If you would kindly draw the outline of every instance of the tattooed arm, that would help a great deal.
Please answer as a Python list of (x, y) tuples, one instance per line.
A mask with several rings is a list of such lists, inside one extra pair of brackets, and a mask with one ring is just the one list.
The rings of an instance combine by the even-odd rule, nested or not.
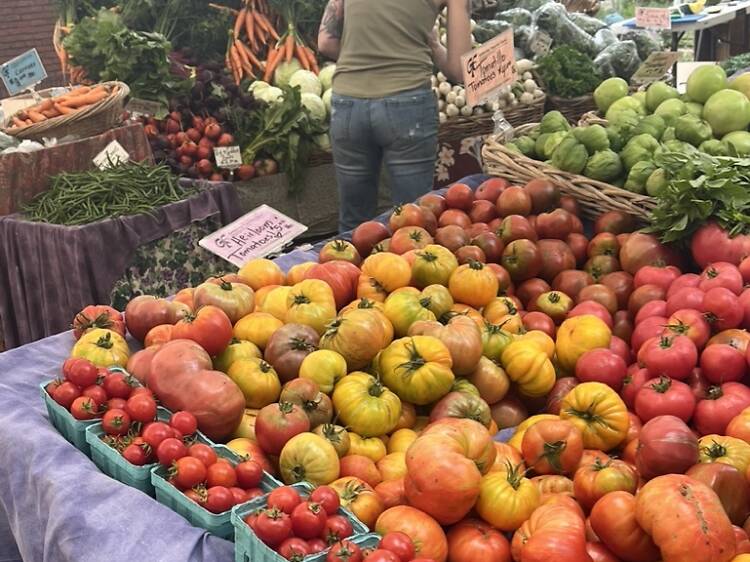
[(471, 0), (445, 0), (448, 9), (447, 26), (447, 49), (440, 44), (437, 32), (433, 32), (430, 42), (430, 46), (433, 52), (433, 57), (437, 65), (452, 82), (461, 82), (463, 79), (461, 65), (461, 56), (472, 49), (470, 20), (471, 14)]
[(340, 44), (343, 30), (344, 20), (344, 0), (329, 0), (323, 15), (318, 36), (318, 49), (320, 53), (334, 61), (338, 59), (340, 52)]

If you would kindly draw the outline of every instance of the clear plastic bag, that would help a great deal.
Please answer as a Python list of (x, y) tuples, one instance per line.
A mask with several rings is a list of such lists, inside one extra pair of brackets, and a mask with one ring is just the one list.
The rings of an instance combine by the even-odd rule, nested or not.
[(523, 52), (525, 57), (533, 57), (533, 53), (531, 51), (531, 42), (534, 36), (535, 30), (533, 26), (521, 26), (514, 29), (514, 46)]
[(532, 15), (530, 11), (523, 8), (514, 8), (502, 12), (498, 12), (495, 17), (498, 20), (503, 20), (508, 22), (515, 28), (524, 25), (532, 25)]
[(553, 45), (567, 45), (589, 56), (595, 56), (597, 52), (593, 37), (588, 34), (571, 20), (564, 6), (555, 2), (551, 2), (542, 6), (534, 12), (534, 25), (551, 36), (553, 40)]
[(618, 40), (617, 36), (611, 29), (607, 28), (603, 28), (595, 33), (594, 37), (594, 41), (598, 52), (602, 51), (609, 46), (617, 42)]
[(638, 55), (641, 60), (645, 60), (651, 53), (664, 50), (663, 46), (653, 31), (642, 30), (630, 30), (621, 37), (622, 40), (631, 40), (636, 44)]
[(605, 48), (594, 60), (594, 64), (597, 68), (603, 78), (619, 76), (628, 82), (632, 76), (641, 64), (636, 45), (634, 41), (618, 41)]
[(608, 27), (606, 23), (603, 21), (580, 12), (573, 12), (569, 14), (571, 21), (584, 31), (590, 35), (593, 36), (599, 31)]

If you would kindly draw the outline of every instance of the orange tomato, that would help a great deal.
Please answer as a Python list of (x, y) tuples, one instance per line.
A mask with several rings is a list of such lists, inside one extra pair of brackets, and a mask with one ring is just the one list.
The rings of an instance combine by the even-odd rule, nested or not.
[(252, 260), (247, 263), (239, 270), (238, 275), (242, 278), (255, 290), (268, 285), (283, 285), (285, 282), (285, 275), (278, 265), (269, 259), (261, 258)]

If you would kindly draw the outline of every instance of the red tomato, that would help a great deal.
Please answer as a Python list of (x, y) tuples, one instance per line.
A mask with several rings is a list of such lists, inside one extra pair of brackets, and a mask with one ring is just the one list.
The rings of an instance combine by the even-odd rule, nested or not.
[(654, 300), (646, 303), (639, 309), (634, 319), (635, 325), (637, 325), (646, 318), (654, 316), (666, 316), (666, 301), (662, 300)]
[(237, 485), (245, 489), (255, 488), (260, 484), (263, 474), (263, 469), (260, 464), (251, 460), (241, 462), (235, 466)]
[(181, 440), (172, 437), (162, 440), (156, 450), (156, 456), (159, 463), (165, 466), (171, 466), (174, 461), (187, 455), (187, 448)]
[(606, 308), (600, 303), (593, 301), (586, 301), (578, 304), (569, 311), (567, 315), (568, 318), (584, 315), (592, 315), (596, 316), (606, 323), (610, 330), (613, 326), (613, 321), (612, 316)]
[[(479, 185), (475, 192), (475, 196), (477, 200), (486, 200), (491, 201), (494, 203), (502, 192), (509, 185), (507, 180), (500, 178), (489, 178)], [(423, 197), (420, 202), (425, 198)]]
[(673, 415), (685, 422), (689, 421), (695, 409), (695, 398), (690, 387), (686, 383), (663, 376), (646, 382), (637, 393), (635, 401), (635, 412), (644, 423), (660, 415)]
[(86, 396), (93, 399), (99, 405), (103, 404), (107, 401), (107, 397), (106, 393), (102, 387), (98, 385), (92, 385), (83, 389), (82, 396)]
[(99, 414), (99, 405), (93, 398), (86, 396), (80, 396), (74, 400), (70, 407), (70, 411), (74, 418), (78, 420), (90, 420), (96, 418)]
[(268, 546), (275, 547), (291, 536), (292, 532), (292, 523), (289, 515), (277, 509), (268, 509), (260, 513), (253, 528), (258, 537)]
[(386, 534), (380, 541), (379, 548), (392, 552), (399, 558), (401, 562), (409, 562), (415, 557), (415, 547), (410, 537), (404, 533), (398, 531), (394, 531)]
[(311, 493), (309, 500), (318, 503), (324, 508), (326, 513), (330, 516), (336, 515), (340, 506), (340, 499), (338, 494), (334, 489), (329, 486), (320, 486)]
[(243, 489), (238, 487), (233, 487), (229, 489), (232, 494), (234, 505), (238, 505), (249, 501), (247, 492)]
[(659, 286), (666, 292), (674, 281), (681, 275), (680, 270), (673, 266), (669, 266), (663, 267), (651, 265), (647, 265), (637, 270), (634, 276), (633, 281), (634, 287), (637, 288), (649, 284)]
[(142, 466), (149, 462), (149, 455), (147, 451), (147, 446), (134, 443), (131, 443), (123, 449), (122, 454), (123, 458), (135, 466)]
[(661, 559), (659, 550), (651, 539), (639, 525), (635, 516), (636, 501), (634, 496), (624, 491), (617, 491), (606, 495), (597, 502), (592, 509), (590, 519), (591, 527), (606, 547), (625, 562), (655, 562)]
[(172, 429), (165, 423), (161, 422), (151, 422), (144, 426), (141, 434), (145, 442), (151, 446), (153, 450), (156, 450), (161, 442), (168, 438), (173, 437)]
[(129, 413), (132, 420), (141, 423), (147, 423), (156, 419), (157, 403), (153, 398), (144, 394), (128, 397), (125, 410)]
[(741, 324), (744, 317), (744, 311), (736, 294), (729, 290), (723, 287), (716, 287), (705, 293), (703, 301), (703, 309), (706, 314), (706, 318), (716, 332), (738, 327)]
[(681, 474), (698, 462), (699, 454), (697, 437), (691, 429), (681, 420), (674, 416), (666, 415), (657, 417), (644, 424), (639, 434), (635, 456), (636, 466), (639, 474), (645, 479), (650, 479), (660, 475), (673, 473)]
[(184, 435), (193, 435), (197, 430), (197, 421), (195, 417), (192, 413), (185, 411), (180, 411), (172, 414), (169, 421), (169, 425), (178, 430)]
[(221, 486), (208, 487), (206, 499), (204, 506), (207, 510), (213, 513), (222, 513), (231, 509), (234, 504), (234, 495), (228, 487)]
[(710, 326), (706, 320), (703, 313), (694, 309), (681, 309), (674, 312), (668, 319), (664, 331), (664, 335), (684, 335), (690, 338), (695, 344), (698, 349), (703, 349), (710, 336)]
[(218, 457), (213, 448), (208, 445), (201, 443), (195, 443), (188, 448), (188, 455), (201, 461), (207, 468), (217, 462)]
[(98, 328), (108, 329), (113, 331), (124, 337), (126, 332), (125, 327), (125, 322), (122, 313), (111, 307), (106, 305), (88, 305), (73, 318), (72, 326), (74, 331), (74, 336), (77, 340), (87, 331)]
[(743, 287), (743, 277), (739, 269), (733, 264), (726, 262), (715, 262), (704, 269), (700, 277), (700, 282), (698, 286), (702, 291), (707, 292), (716, 287), (722, 287), (727, 289), (736, 295), (741, 294)]
[(207, 467), (207, 471), (206, 482), (208, 487), (221, 486), (228, 488), (231, 488), (237, 485), (237, 479), (234, 467), (231, 464), (223, 462), (216, 462)]
[(62, 369), (65, 379), (82, 388), (94, 385), (97, 381), (99, 375), (98, 368), (92, 363), (86, 359), (80, 358), (68, 358), (64, 363)]
[[(623, 359), (626, 365), (631, 363), (632, 355), (629, 347), (625, 340), (615, 335), (611, 337), (610, 343), (609, 350), (617, 356)], [(622, 384), (622, 380), (620, 380), (620, 385)]]
[(128, 433), (131, 423), (131, 419), (128, 413), (123, 410), (115, 409), (113, 410), (109, 410), (102, 416), (102, 428), (108, 435), (124, 435)]
[(108, 396), (112, 398), (121, 398), (126, 400), (129, 398), (133, 388), (126, 376), (118, 372), (113, 372), (106, 375), (102, 383), (102, 385)]
[(700, 283), (700, 276), (693, 273), (686, 273), (678, 277), (670, 286), (667, 292), (667, 298), (671, 297), (675, 293), (684, 288), (697, 288)]
[(696, 287), (685, 287), (667, 297), (667, 314), (671, 315), (678, 310), (685, 309), (695, 309), (703, 312), (703, 302), (705, 293)]
[(347, 518), (341, 515), (330, 515), (327, 519), (320, 537), (327, 542), (326, 543), (330, 545), (350, 537), (353, 533), (353, 527)]
[(648, 340), (638, 352), (638, 358), (644, 365), (652, 376), (656, 377), (664, 375), (679, 380), (685, 380), (698, 363), (698, 353), (695, 345), (691, 339), (685, 336), (679, 336), (667, 337), (663, 336)]
[(470, 210), (475, 197), (472, 189), (468, 185), (460, 183), (456, 183), (449, 187), (444, 196), (448, 207), (455, 209), (461, 209), (466, 211)]
[(256, 441), (266, 453), (278, 455), (286, 443), (293, 437), (310, 429), (310, 421), (307, 415), (299, 405), (286, 402), (269, 404), (261, 409), (256, 419), (255, 426)]
[(51, 396), (56, 402), (68, 410), (75, 400), (81, 395), (81, 391), (78, 386), (69, 381), (65, 381), (55, 388), (52, 392)]
[(110, 398), (106, 403), (106, 409), (111, 410), (116, 409), (125, 410), (127, 402), (121, 398)]
[(388, 550), (378, 548), (369, 552), (364, 555), (364, 560), (371, 562), (402, 562), (398, 555)]
[(361, 549), (355, 544), (348, 540), (344, 540), (331, 546), (330, 550), (325, 559), (326, 562), (361, 562), (363, 559)]
[(539, 330), (554, 338), (556, 330), (554, 321), (546, 314), (536, 311), (530, 312), (523, 315), (523, 326), (528, 330)]
[(218, 355), (225, 350), (232, 338), (232, 325), (225, 312), (216, 306), (208, 305), (203, 307), (195, 313), (189, 314), (176, 323), (173, 332), (173, 339), (187, 339), (192, 340), (201, 345), (209, 355), (214, 356)]
[(577, 360), (575, 368), (575, 375), (582, 382), (601, 382), (608, 385), (612, 388), (619, 392), (627, 373), (627, 366), (624, 359), (608, 349), (601, 348), (587, 351)]
[(747, 366), (744, 355), (737, 349), (727, 344), (715, 344), (705, 348), (701, 354), (700, 361), (700, 366), (703, 376), (710, 382), (714, 384), (721, 384), (725, 382), (733, 382), (740, 381), (745, 375)]
[(733, 382), (728, 382), (718, 386), (711, 386), (707, 391), (705, 399), (698, 402), (695, 409), (693, 423), (700, 435), (715, 434), (724, 435), (727, 426), (732, 419), (750, 405), (750, 388), (741, 383)]
[(149, 388), (143, 387), (134, 387), (131, 392), (130, 397), (144, 395), (155, 399), (155, 395)]
[(667, 322), (667, 318), (655, 316), (647, 318), (634, 328), (631, 337), (631, 347), (634, 353), (638, 353), (645, 342), (652, 338), (661, 336), (664, 331), (664, 327)]
[(651, 377), (647, 369), (637, 369), (628, 373), (623, 381), (623, 385), (620, 393), (625, 403), (629, 409), (633, 409), (635, 404), (635, 400), (638, 392)]
[(381, 241), (389, 237), (390, 233), (385, 225), (376, 221), (366, 221), (358, 226), (353, 232), (352, 237), (352, 242), (357, 249), (362, 258), (369, 256), (374, 246)]
[(185, 456), (175, 461), (172, 473), (173, 482), (175, 486), (181, 489), (187, 489), (192, 488), (204, 482), (206, 477), (206, 467), (201, 461), (193, 457)]
[(308, 547), (310, 551), (310, 554), (314, 554), (322, 552), (328, 548), (328, 546), (323, 539), (315, 538), (307, 541)]
[[(472, 562), (476, 561), (511, 562), (510, 547), (508, 541), (502, 533), (483, 521), (472, 519), (466, 519), (453, 527), (447, 534), (449, 549), (448, 559), (452, 562)], [(401, 560), (411, 560), (411, 558), (405, 558)], [(413, 553), (413, 546), (409, 540)], [(381, 547), (386, 548), (382, 542)]]
[(322, 534), (326, 524), (327, 514), (320, 504), (312, 502), (302, 502), (292, 511), (291, 518), (293, 531), (296, 536), (306, 539), (318, 537)]
[(290, 515), (294, 510), (302, 501), (302, 499), (297, 491), (289, 486), (282, 486), (271, 491), (267, 500), (267, 504), (269, 508), (275, 508), (280, 510)]
[(247, 496), (247, 501), (249, 501), (265, 495), (265, 492), (260, 488), (253, 488), (246, 490)]
[(302, 539), (295, 537), (291, 537), (282, 542), (278, 549), (278, 553), (284, 558), (288, 560), (299, 560), (303, 557), (312, 553), (307, 542)]

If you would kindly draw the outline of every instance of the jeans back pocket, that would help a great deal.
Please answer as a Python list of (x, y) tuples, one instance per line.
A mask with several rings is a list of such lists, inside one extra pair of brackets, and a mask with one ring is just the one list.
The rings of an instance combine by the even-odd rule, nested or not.
[(333, 142), (351, 140), (351, 124), (354, 105), (354, 100), (338, 96), (333, 94), (331, 102), (330, 135)]
[(384, 100), (386, 112), (388, 117), (391, 133), (395, 140), (419, 140), (437, 134), (438, 126), (438, 113), (437, 102), (435, 94), (431, 90), (407, 95), (395, 96)]

